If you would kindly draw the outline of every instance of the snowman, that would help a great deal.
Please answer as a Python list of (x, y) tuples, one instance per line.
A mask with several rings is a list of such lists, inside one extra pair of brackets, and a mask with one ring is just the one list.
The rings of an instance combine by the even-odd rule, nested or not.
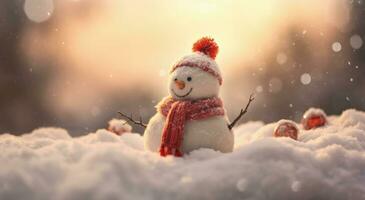
[[(203, 37), (193, 45), (193, 54), (181, 58), (171, 69), (168, 82), (168, 90), (169, 96), (164, 98), (156, 107), (158, 112), (150, 119), (144, 133), (144, 141), (145, 149), (155, 152), (159, 152), (161, 156), (173, 155), (179, 157), (194, 150), (201, 148), (208, 148), (225, 153), (232, 152), (234, 143), (234, 136), (231, 129), (235, 124), (228, 124), (228, 119), (222, 101), (219, 97), (219, 91), (222, 84), (222, 78), (221, 73), (217, 64), (214, 60), (218, 52), (218, 47), (213, 38)], [(240, 115), (247, 110), (248, 104), (245, 110), (242, 109)], [(254, 99), (250, 99), (249, 103)], [(238, 119), (236, 117), (235, 123)]]

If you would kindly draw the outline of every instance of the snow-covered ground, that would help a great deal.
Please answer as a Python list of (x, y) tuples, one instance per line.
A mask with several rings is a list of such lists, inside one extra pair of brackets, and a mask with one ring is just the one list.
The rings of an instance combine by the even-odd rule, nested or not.
[(264, 125), (260, 122), (252, 122), (241, 125), (235, 129), (235, 149), (233, 153), (224, 154), (207, 149), (196, 150), (183, 158), (168, 157), (163, 159), (157, 154), (144, 151), (142, 137), (137, 134), (126, 134), (118, 136), (103, 129), (79, 138), (71, 138), (66, 130), (54, 128), (42, 128), (20, 137), (5, 134), (0, 136), (0, 199), (104, 199), (281, 199), (335, 199), (342, 200), (347, 199), (356, 200), (365, 199), (365, 112), (347, 110), (340, 116), (331, 116), (329, 126), (309, 131), (300, 130), (299, 141), (286, 138), (273, 138), (272, 133), (276, 123)]

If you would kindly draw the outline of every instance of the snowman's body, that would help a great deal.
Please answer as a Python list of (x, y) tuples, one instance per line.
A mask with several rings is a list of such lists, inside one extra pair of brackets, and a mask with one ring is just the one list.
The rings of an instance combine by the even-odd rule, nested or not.
[[(191, 120), (186, 122), (184, 129), (184, 138), (181, 150), (185, 153), (187, 153), (200, 148), (208, 148), (223, 152), (224, 153), (228, 152), (232, 152), (233, 148), (234, 138), (232, 132), (228, 129), (227, 124), (228, 123), (225, 116), (214, 116), (206, 119), (198, 120)], [(150, 120), (147, 127), (144, 135), (145, 147), (147, 150), (154, 151), (158, 152), (161, 144), (162, 131), (166, 121), (166, 117), (159, 113), (156, 113)]]
[[(188, 101), (192, 102), (207, 99), (219, 97), (219, 91), (222, 80), (218, 66), (214, 59), (219, 47), (212, 39), (207, 38), (203, 38), (195, 43), (193, 49), (196, 53), (184, 57), (174, 66), (169, 76), (168, 89), (170, 97), (176, 101)], [(231, 152), (233, 149), (234, 137), (231, 131), (228, 127), (228, 121), (226, 115), (222, 114), (209, 116), (196, 120), (186, 120), (183, 129), (183, 136), (180, 148), (182, 152), (187, 153), (200, 148), (209, 148), (223, 152)], [(158, 111), (150, 120), (144, 134), (144, 143), (147, 150), (158, 152), (161, 146), (164, 127), (166, 124), (166, 116)]]

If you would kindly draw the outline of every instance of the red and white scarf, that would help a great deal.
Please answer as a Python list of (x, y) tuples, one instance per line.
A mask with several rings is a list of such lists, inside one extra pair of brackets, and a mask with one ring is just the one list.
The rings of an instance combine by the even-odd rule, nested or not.
[(157, 106), (157, 111), (164, 115), (166, 119), (165, 125), (163, 129), (162, 138), (160, 149), (160, 155), (162, 156), (173, 155), (179, 157), (183, 156), (183, 153), (180, 148), (183, 140), (184, 130), (184, 126), (187, 120), (198, 120), (203, 119), (214, 116), (219, 116), (224, 115), (224, 111), (223, 104), (220, 98), (216, 97), (198, 100), (176, 100), (171, 97), (165, 97)]

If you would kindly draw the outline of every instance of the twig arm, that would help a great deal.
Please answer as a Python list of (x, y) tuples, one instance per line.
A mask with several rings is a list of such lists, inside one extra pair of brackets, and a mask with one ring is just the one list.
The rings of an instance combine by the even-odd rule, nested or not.
[(254, 97), (252, 93), (249, 98), (248, 103), (247, 103), (245, 108), (243, 110), (243, 108), (241, 109), (239, 115), (231, 122), (233, 123), (228, 124), (228, 127), (230, 131), (236, 124), (242, 116), (246, 113), (247, 113), (249, 107), (251, 103), (254, 99)]
[(139, 121), (134, 120), (131, 113), (131, 116), (128, 116), (122, 113), (123, 112), (117, 112), (124, 118), (125, 118), (135, 124), (141, 126), (145, 128), (148, 126), (142, 122), (142, 118), (141, 116)]

